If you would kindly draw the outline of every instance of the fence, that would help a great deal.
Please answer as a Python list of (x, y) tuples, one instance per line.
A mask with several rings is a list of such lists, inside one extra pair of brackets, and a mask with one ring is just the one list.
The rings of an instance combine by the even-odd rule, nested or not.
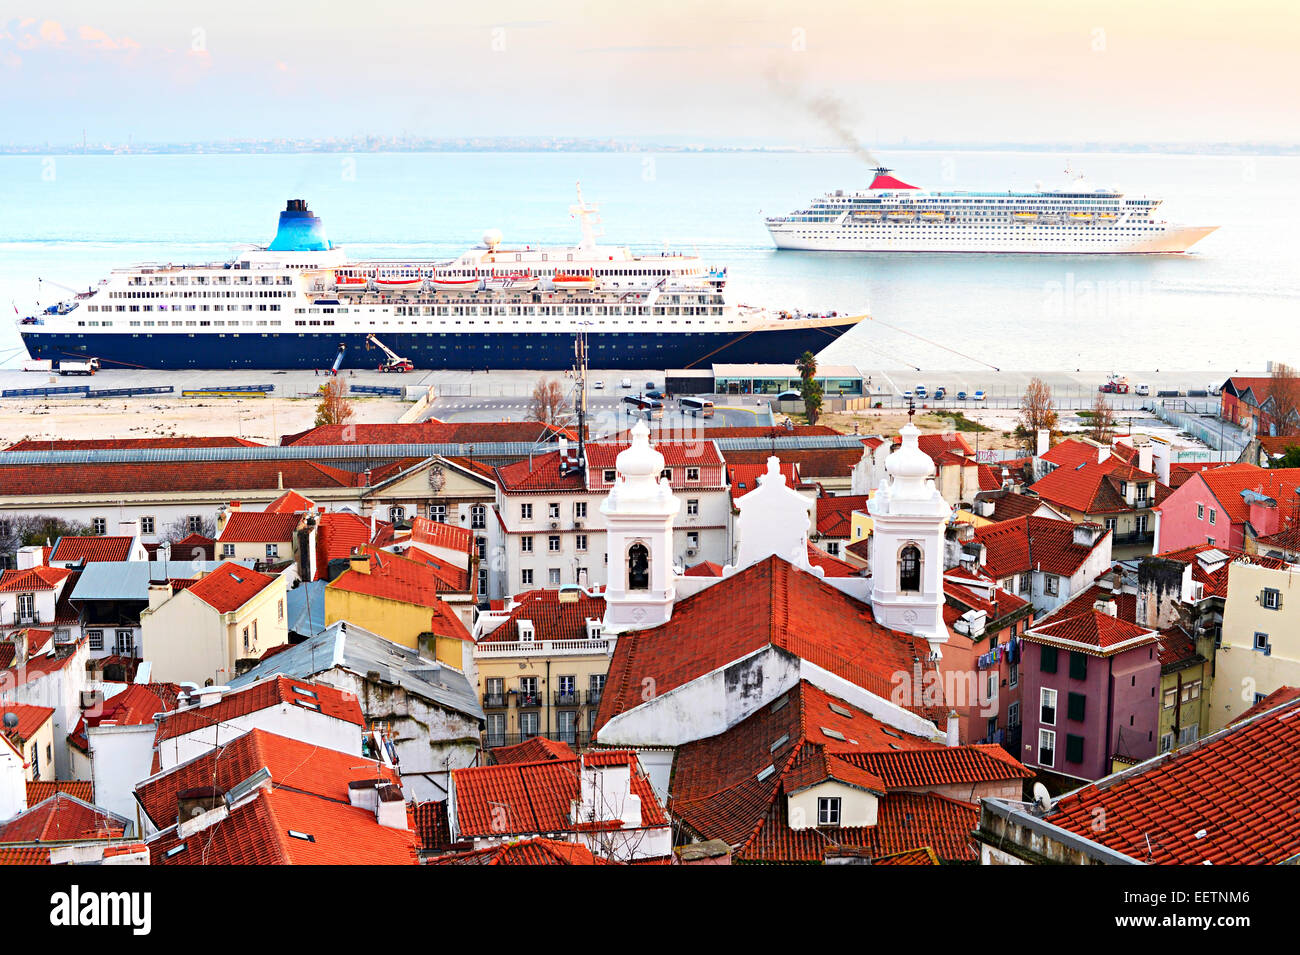
[(1201, 416), (1169, 407), (1164, 402), (1152, 402), (1146, 407), (1150, 412), (1204, 444), (1220, 452), (1223, 459), (1236, 461), (1249, 443), (1250, 438), (1237, 427), (1218, 418), (1207, 420)]
[(80, 397), (88, 394), (90, 390), (88, 384), (79, 386), (60, 386), (33, 388), (7, 389), (0, 391), (0, 398), (45, 397), (76, 396)]

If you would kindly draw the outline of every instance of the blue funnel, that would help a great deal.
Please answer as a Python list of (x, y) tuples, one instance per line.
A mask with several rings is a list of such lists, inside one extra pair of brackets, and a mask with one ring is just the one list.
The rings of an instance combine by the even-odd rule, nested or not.
[(326, 236), (320, 219), (312, 215), (305, 200), (297, 199), (289, 199), (285, 210), (280, 213), (278, 229), (275, 238), (268, 248), (271, 251), (324, 251), (332, 249), (332, 245)]

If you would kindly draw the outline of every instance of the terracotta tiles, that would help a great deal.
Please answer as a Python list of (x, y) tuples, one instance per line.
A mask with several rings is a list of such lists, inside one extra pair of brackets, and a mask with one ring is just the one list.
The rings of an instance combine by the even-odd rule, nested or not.
[(32, 739), (39, 730), (53, 717), (55, 709), (47, 707), (6, 702), (0, 702), (0, 714), (14, 713), (18, 720), (16, 727), (10, 731), (7, 727), (0, 727), (0, 732), (4, 732), (14, 742), (21, 744)]
[(128, 536), (65, 536), (58, 539), (48, 560), (53, 564), (77, 562), (83, 560), (90, 562), (127, 561), (130, 557), (135, 538)]
[(0, 824), (0, 843), (33, 842), (71, 842), (122, 838), (125, 828), (124, 821), (91, 804), (85, 802), (61, 790), (8, 821)]
[(1099, 656), (1108, 656), (1120, 651), (1156, 642), (1156, 632), (1137, 624), (1122, 620), (1096, 609), (1089, 609), (1077, 615), (1062, 619), (1052, 617), (1054, 621), (1027, 631), (1024, 636), (1025, 641), (1060, 646)]
[(159, 724), (156, 741), (161, 741), (196, 731), (268, 708), (283, 705), (299, 705), (311, 710), (317, 707), (322, 715), (352, 723), (360, 727), (365, 725), (360, 705), (355, 696), (327, 685), (289, 678), (281, 675), (259, 681), (241, 689), (225, 693), (219, 702), (206, 706), (195, 705), (168, 713)]
[(228, 613), (237, 610), (275, 581), (275, 577), (255, 571), (230, 561), (226, 561), (188, 586), (188, 591), (220, 613)]
[(222, 543), (271, 543), (291, 541), (301, 521), (302, 515), (298, 513), (245, 511), (241, 509), (231, 513), (218, 536), (218, 541)]
[(177, 493), (193, 491), (230, 492), (272, 490), (287, 484), (307, 488), (357, 487), (361, 477), (352, 472), (313, 462), (291, 461), (224, 461), (218, 468), (205, 461), (136, 464), (18, 465), (0, 465), (0, 493), (9, 496), (47, 496), (63, 494), (90, 494)]
[(515, 598), (519, 604), (502, 624), (481, 639), (483, 643), (519, 641), (519, 622), (524, 619), (532, 622), (536, 640), (587, 640), (587, 619), (601, 620), (606, 610), (604, 597), (587, 595), (584, 591), (575, 595), (569, 591), (561, 601), (559, 591), (543, 589), (526, 592)]
[(849, 538), (851, 531), (851, 521), (853, 510), (866, 511), (868, 495), (847, 495), (845, 496), (829, 496), (819, 497), (816, 502), (816, 532), (823, 537), (836, 538)]
[(450, 854), (431, 860), (431, 864), (449, 865), (604, 865), (617, 863), (595, 856), (583, 845), (544, 838), (537, 838), (506, 843), (486, 849)]
[(1091, 547), (1074, 542), (1075, 524), (1069, 521), (1027, 516), (976, 528), (975, 540), (986, 547), (986, 572), (999, 579), (1036, 569), (1068, 577), (1077, 572), (1109, 531), (1104, 532)]
[(90, 781), (71, 780), (63, 781), (38, 781), (28, 780), (27, 785), (27, 806), (34, 806), (42, 802), (58, 792), (64, 792), (86, 803), (94, 804), (93, 783)]

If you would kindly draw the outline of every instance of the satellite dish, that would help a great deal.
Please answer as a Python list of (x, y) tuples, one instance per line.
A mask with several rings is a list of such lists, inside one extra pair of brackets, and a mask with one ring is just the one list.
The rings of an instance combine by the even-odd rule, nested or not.
[(503, 233), (498, 229), (489, 229), (484, 232), (483, 239), (484, 245), (494, 250), (500, 245), (503, 239)]
[(3, 719), (3, 723), (7, 730), (14, 730), (18, 726), (19, 720), (18, 716), (12, 712), (5, 712)]
[(1045, 812), (1051, 808), (1051, 797), (1047, 788), (1040, 782), (1034, 784), (1033, 791), (1034, 800), (1040, 809)]

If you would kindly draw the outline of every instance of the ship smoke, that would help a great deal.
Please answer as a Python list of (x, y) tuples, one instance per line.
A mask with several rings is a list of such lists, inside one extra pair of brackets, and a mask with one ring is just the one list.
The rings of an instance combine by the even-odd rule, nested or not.
[(765, 76), (774, 92), (812, 117), (841, 145), (870, 166), (875, 167), (884, 165), (862, 142), (852, 129), (845, 103), (833, 94), (825, 91), (813, 94), (802, 89), (799, 84), (784, 77), (775, 69), (770, 69)]

